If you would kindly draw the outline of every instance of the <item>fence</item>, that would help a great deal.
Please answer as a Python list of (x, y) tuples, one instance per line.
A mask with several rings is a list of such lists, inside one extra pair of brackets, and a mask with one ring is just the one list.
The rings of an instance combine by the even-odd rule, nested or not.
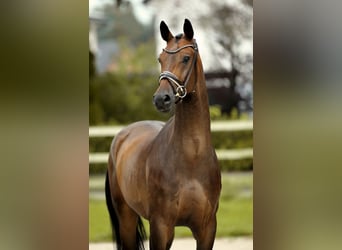
[[(253, 130), (253, 121), (216, 121), (211, 123), (211, 132), (217, 132), (221, 131), (228, 132), (249, 130)], [(244, 149), (228, 149), (230, 150), (222, 149), (217, 149), (216, 151), (217, 155), (220, 160), (236, 160), (248, 158), (253, 158), (253, 148), (246, 148)], [(89, 127), (89, 137), (113, 137), (125, 126), (96, 126), (94, 127)], [(93, 164), (96, 163), (106, 163), (108, 159), (108, 152), (100, 152), (96, 153), (89, 153), (89, 163)]]

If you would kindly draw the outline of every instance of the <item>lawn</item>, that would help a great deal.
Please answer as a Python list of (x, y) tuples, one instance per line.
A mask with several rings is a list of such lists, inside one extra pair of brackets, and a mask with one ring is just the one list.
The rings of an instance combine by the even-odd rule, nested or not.
[[(226, 173), (222, 174), (222, 188), (219, 209), (217, 215), (218, 224), (216, 237), (240, 236), (253, 235), (253, 174), (251, 173)], [(94, 242), (111, 241), (111, 234), (110, 223), (104, 198), (97, 198), (90, 195), (89, 206), (89, 241)], [(103, 190), (104, 184), (104, 179), (102, 175), (101, 177), (95, 177), (90, 179), (90, 191), (94, 191)], [(192, 237), (191, 231), (187, 228), (183, 227), (176, 227), (176, 237)], [(146, 229), (148, 233), (148, 222), (144, 221)]]

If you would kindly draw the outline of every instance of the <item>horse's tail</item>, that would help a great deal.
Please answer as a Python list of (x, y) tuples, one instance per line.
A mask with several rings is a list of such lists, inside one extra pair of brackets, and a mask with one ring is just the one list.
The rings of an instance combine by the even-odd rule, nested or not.
[(113, 242), (115, 238), (116, 239), (117, 249), (119, 250), (122, 248), (122, 244), (120, 235), (119, 226), (119, 220), (115, 210), (113, 206), (110, 188), (109, 183), (108, 172), (107, 170), (105, 184), (105, 189), (106, 203), (108, 211), (110, 216), (112, 231), (112, 236)]
[(136, 244), (139, 250), (144, 250), (144, 240), (148, 239), (147, 238), (146, 233), (141, 217), (139, 215), (138, 220), (138, 221), (136, 229)]
[[(122, 244), (120, 234), (120, 228), (118, 216), (113, 206), (109, 183), (108, 172), (108, 170), (106, 174), (105, 189), (106, 201), (107, 207), (110, 217), (112, 229), (112, 236), (113, 240), (116, 239), (116, 243), (117, 247), (118, 250), (122, 249)], [(146, 236), (146, 232), (141, 218), (139, 217), (138, 216), (138, 221), (136, 229), (136, 245), (139, 250), (144, 250), (144, 241), (147, 237)]]

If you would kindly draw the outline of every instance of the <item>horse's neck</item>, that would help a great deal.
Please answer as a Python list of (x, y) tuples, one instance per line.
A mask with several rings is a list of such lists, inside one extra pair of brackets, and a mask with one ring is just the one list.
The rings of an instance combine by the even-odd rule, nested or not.
[(196, 69), (200, 71), (197, 76), (198, 77), (193, 77), (196, 81), (194, 85), (195, 87), (194, 92), (189, 92), (192, 90), (188, 90), (190, 95), (180, 103), (176, 105), (174, 125), (174, 136), (178, 136), (177, 141), (181, 141), (186, 140), (190, 138), (200, 138), (201, 142), (211, 145), (210, 128), (210, 118), (207, 92), (206, 88), (204, 75), (202, 70), (201, 65)]

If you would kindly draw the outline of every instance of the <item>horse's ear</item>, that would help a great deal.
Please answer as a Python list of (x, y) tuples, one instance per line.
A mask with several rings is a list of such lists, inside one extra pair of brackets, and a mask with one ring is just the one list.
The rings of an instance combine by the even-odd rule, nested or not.
[(173, 37), (172, 33), (170, 32), (168, 27), (164, 21), (161, 21), (160, 25), (160, 29), (161, 35), (164, 41), (165, 40), (167, 42), (171, 40)]
[(183, 30), (185, 35), (188, 40), (192, 40), (194, 34), (191, 22), (187, 19), (185, 19), (183, 27)]

